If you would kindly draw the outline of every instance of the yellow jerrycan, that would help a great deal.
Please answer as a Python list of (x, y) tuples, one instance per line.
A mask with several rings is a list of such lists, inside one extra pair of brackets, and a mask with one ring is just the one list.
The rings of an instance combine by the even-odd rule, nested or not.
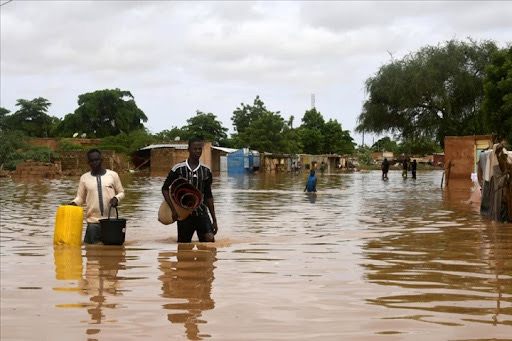
[(57, 209), (54, 233), (54, 245), (65, 245), (80, 246), (82, 239), (83, 213), (83, 208), (78, 206), (68, 205), (63, 205)]

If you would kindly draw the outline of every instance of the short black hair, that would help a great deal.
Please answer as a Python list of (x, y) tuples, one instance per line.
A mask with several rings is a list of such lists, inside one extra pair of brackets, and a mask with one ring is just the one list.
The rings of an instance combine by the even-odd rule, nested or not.
[(189, 139), (188, 143), (188, 147), (190, 147), (193, 143), (200, 142), (202, 143), (203, 141), (197, 137), (193, 137)]
[(87, 153), (88, 158), (91, 155), (89, 154), (96, 153), (97, 153), (101, 155), (101, 151), (99, 149), (93, 148), (94, 149), (90, 149)]

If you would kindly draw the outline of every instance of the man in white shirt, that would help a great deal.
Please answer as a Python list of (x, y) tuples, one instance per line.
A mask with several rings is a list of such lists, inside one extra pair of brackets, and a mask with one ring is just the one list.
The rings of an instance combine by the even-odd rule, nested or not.
[(86, 205), (86, 213), (87, 227), (84, 242), (88, 244), (98, 244), (101, 240), (101, 232), (99, 220), (108, 217), (109, 205), (113, 207), (117, 207), (119, 203), (124, 197), (124, 190), (117, 172), (102, 168), (102, 159), (101, 152), (97, 149), (92, 149), (87, 152), (89, 165), (92, 170), (82, 175), (80, 179), (76, 198), (69, 204), (81, 206), (84, 202)]

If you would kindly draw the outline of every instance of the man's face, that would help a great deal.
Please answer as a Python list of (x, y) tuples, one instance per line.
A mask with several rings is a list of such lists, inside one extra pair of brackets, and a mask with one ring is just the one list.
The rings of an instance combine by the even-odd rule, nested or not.
[(88, 155), (88, 163), (90, 166), (92, 171), (93, 170), (99, 170), (101, 167), (102, 161), (101, 154), (95, 152)]
[(188, 150), (191, 158), (199, 159), (200, 158), (202, 154), (203, 144), (202, 142), (194, 142), (189, 146)]

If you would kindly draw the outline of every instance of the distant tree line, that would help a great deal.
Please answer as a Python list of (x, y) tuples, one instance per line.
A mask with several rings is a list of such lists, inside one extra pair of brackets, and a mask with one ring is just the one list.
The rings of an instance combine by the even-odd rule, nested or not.
[[(357, 133), (392, 134), (394, 139), (385, 136), (370, 147), (360, 146), (360, 154), (378, 150), (409, 154), (426, 154), (442, 150), (444, 137), (451, 135), (495, 134), (498, 138), (512, 141), (512, 46), (500, 50), (493, 41), (476, 42), (469, 38), (468, 42), (452, 40), (436, 46), (426, 46), (400, 59), (391, 58), (389, 63), (380, 67), (375, 75), (367, 79), (365, 88), (368, 95), (358, 119)], [(304, 111), (299, 127), (294, 127), (294, 115), (286, 120), (276, 111), (269, 110), (257, 95), (252, 104), (241, 103), (233, 112), (231, 119), (235, 133), (228, 137), (227, 130), (213, 113), (197, 111), (182, 127), (170, 127), (154, 134), (150, 133), (144, 124), (149, 119), (136, 104), (133, 95), (128, 91), (117, 89), (106, 89), (83, 94), (78, 97), (77, 108), (62, 119), (48, 115), (51, 102), (41, 97), (31, 100), (19, 99), (16, 104), (17, 109), (14, 113), (0, 107), (0, 166), (13, 169), (16, 163), (28, 158), (51, 160), (53, 152), (26, 145), (25, 139), (37, 137), (78, 137), (101, 138), (100, 147), (130, 153), (150, 143), (186, 140), (192, 136), (211, 141), (216, 145), (235, 148), (248, 147), (261, 152), (323, 154), (331, 153), (350, 154), (355, 153), (355, 144), (349, 132), (336, 120), (325, 121), (323, 115), (314, 108)], [(80, 148), (69, 141), (61, 141), (60, 149)]]
[[(325, 121), (321, 113), (314, 108), (305, 112), (300, 127), (293, 128), (293, 116), (287, 121), (281, 117), (279, 111), (273, 112), (267, 109), (263, 101), (257, 95), (252, 105), (242, 104), (234, 110), (231, 120), (236, 132), (228, 137), (228, 128), (224, 127), (214, 114), (198, 111), (187, 120), (187, 125), (164, 130), (154, 134), (150, 133), (144, 125), (148, 118), (137, 105), (131, 92), (118, 89), (106, 89), (80, 95), (78, 99), (78, 108), (61, 119), (47, 114), (51, 104), (47, 99), (39, 97), (32, 100), (19, 99), (16, 105), (19, 109), (11, 114), (9, 110), (0, 107), (0, 130), (2, 146), (0, 153), (0, 162), (5, 168), (13, 169), (17, 163), (25, 160), (29, 157), (41, 161), (52, 161), (49, 151), (28, 145), (26, 138), (47, 137), (69, 138), (59, 143), (59, 149), (64, 150), (81, 148), (73, 143), (71, 137), (101, 138), (99, 148), (115, 150), (119, 152), (131, 153), (152, 142), (168, 142), (181, 139), (186, 140), (193, 136), (210, 141), (217, 145), (236, 148), (247, 147), (261, 152), (284, 153), (300, 153), (323, 154), (327, 153), (350, 154), (355, 151), (355, 144), (348, 130), (343, 130), (341, 124), (336, 120)], [(41, 155), (24, 154), (19, 151), (39, 149)], [(53, 152), (53, 158), (58, 156)]]

